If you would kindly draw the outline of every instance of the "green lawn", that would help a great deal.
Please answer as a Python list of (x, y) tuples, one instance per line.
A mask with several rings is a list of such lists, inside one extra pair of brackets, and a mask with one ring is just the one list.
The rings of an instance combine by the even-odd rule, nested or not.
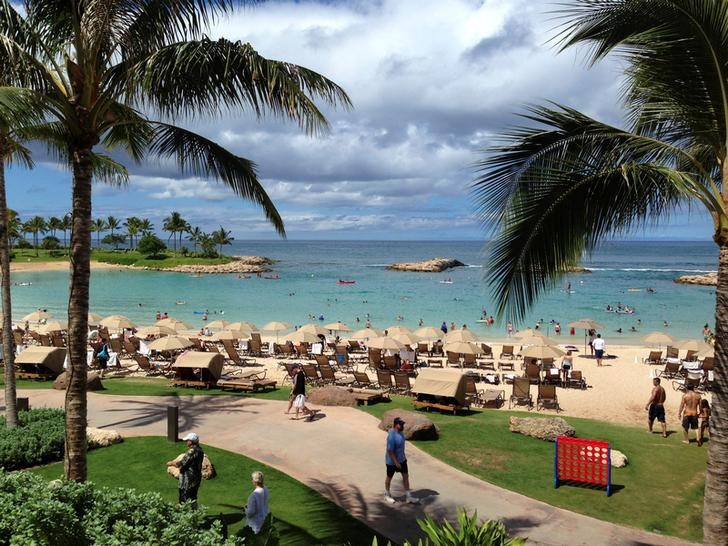
[[(566, 417), (575, 428), (579, 437), (609, 440), (612, 446), (626, 454), (630, 463), (625, 468), (612, 470), (612, 480), (617, 489), (609, 499), (603, 491), (571, 486), (553, 487), (553, 466), (554, 444), (509, 432), (508, 419), (510, 415), (527, 416), (526, 412), (500, 412), (484, 410), (466, 415), (454, 416), (431, 412), (427, 415), (441, 428), (441, 438), (433, 442), (414, 442), (418, 447), (449, 464), (489, 482), (550, 504), (605, 520), (696, 541), (702, 540), (702, 519), (704, 476), (707, 447), (698, 448), (694, 443), (689, 446), (682, 444), (682, 430), (664, 440), (659, 434), (650, 435), (643, 429), (610, 424), (591, 420)], [(379, 418), (386, 410), (397, 408), (411, 409), (410, 399), (394, 396), (392, 402), (361, 408)], [(668, 430), (678, 431), (679, 424), (673, 423)], [(417, 480), (426, 483), (424, 476)]]
[[(150, 259), (137, 251), (97, 249), (92, 249), (91, 260), (122, 265), (132, 265), (138, 267), (161, 268), (169, 268), (181, 265), (213, 265), (229, 263), (232, 259), (226, 256), (215, 258), (203, 258), (199, 256), (189, 256), (175, 255), (172, 250), (168, 250), (160, 258)], [(35, 249), (13, 249), (14, 261), (19, 262), (39, 262), (68, 261), (67, 249), (61, 249), (53, 251), (38, 249), (37, 254)]]
[[(340, 508), (303, 484), (282, 473), (241, 455), (207, 446), (202, 446), (217, 470), (217, 477), (202, 484), (199, 494), (199, 504), (206, 506), (208, 514), (215, 517), (223, 517), (228, 524), (230, 532), (237, 532), (244, 524), (241, 510), (252, 488), (249, 477), (253, 470), (264, 471), (266, 483), (270, 490), (270, 510), (277, 522), (282, 546), (307, 546), (313, 544), (342, 544), (348, 541), (354, 545), (370, 545), (374, 532)], [(186, 449), (183, 443), (171, 443), (160, 437), (128, 438), (123, 443), (107, 448), (90, 451), (88, 455), (88, 479), (101, 486), (132, 488), (141, 491), (153, 491), (161, 493), (167, 501), (177, 502), (177, 483), (166, 473), (164, 463)], [(63, 474), (62, 462), (31, 470), (49, 480), (58, 478)]]

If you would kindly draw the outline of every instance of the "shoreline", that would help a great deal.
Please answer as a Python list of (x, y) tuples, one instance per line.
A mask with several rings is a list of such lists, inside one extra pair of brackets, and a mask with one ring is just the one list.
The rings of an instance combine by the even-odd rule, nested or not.
[[(11, 261), (10, 268), (11, 273), (16, 272), (31, 272), (54, 271), (70, 270), (70, 261), (64, 261), (29, 262), (23, 262)], [(104, 262), (91, 261), (91, 270), (95, 269), (99, 270), (106, 269), (142, 269), (118, 264), (112, 264)]]

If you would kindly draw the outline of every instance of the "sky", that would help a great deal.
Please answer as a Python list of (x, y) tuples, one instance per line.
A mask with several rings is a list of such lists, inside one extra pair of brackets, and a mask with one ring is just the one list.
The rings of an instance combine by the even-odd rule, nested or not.
[[(304, 1), (271, 1), (242, 9), (210, 30), (210, 36), (249, 42), (265, 57), (299, 64), (325, 75), (344, 88), (352, 100), (353, 110), (333, 110), (321, 105), (331, 125), (328, 135), (307, 137), (295, 123), (269, 118), (258, 119), (244, 111), (230, 112), (220, 119), (173, 120), (214, 140), (257, 164), (260, 180), (283, 217), (289, 239), (483, 240), (484, 231), (475, 218), (470, 189), (475, 176), (474, 163), (485, 156), (483, 151), (504, 128), (519, 123), (517, 115), (527, 105), (551, 100), (574, 107), (605, 122), (623, 126), (619, 98), (621, 68), (614, 59), (587, 68), (583, 49), (558, 53), (553, 41), (556, 32), (551, 3), (528, 0), (404, 0)], [(132, 215), (149, 218), (161, 232), (162, 219), (175, 209), (192, 225), (209, 232), (223, 225), (237, 240), (278, 238), (258, 208), (246, 203), (214, 180), (184, 178), (168, 163), (127, 164), (132, 177), (125, 188), (94, 185), (93, 217), (115, 216), (122, 219)], [(22, 220), (32, 216), (61, 216), (70, 210), (70, 173), (40, 158), (33, 172), (13, 167), (7, 174), (8, 205), (18, 211)], [(708, 239), (712, 233), (709, 217), (697, 210), (678, 213), (660, 227), (630, 234), (630, 238), (659, 239)]]

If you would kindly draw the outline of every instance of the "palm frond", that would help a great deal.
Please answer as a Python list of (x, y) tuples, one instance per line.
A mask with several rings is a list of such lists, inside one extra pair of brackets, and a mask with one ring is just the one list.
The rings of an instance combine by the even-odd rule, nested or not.
[(48, 106), (36, 93), (27, 89), (14, 87), (0, 87), (0, 127), (4, 127), (10, 129), (15, 129), (42, 123), (46, 118), (49, 113)]
[(251, 109), (257, 117), (269, 112), (276, 116), (295, 120), (309, 134), (325, 131), (329, 124), (314, 102), (317, 98), (333, 106), (351, 107), (351, 102), (344, 90), (327, 78), (313, 71), (294, 64), (266, 59), (257, 53), (249, 43), (205, 39), (169, 45), (136, 62), (120, 63), (109, 74), (110, 81), (120, 89), (126, 89), (127, 99), (156, 110), (166, 117), (186, 116), (191, 112), (198, 114), (216, 114), (236, 108)]
[(217, 144), (193, 132), (174, 126), (157, 122), (150, 122), (155, 131), (150, 146), (150, 153), (160, 156), (175, 159), (181, 172), (202, 177), (213, 177), (232, 189), (236, 195), (260, 205), (267, 219), (275, 228), (279, 235), (286, 236), (283, 220), (258, 179), (254, 163), (241, 157), (236, 156)]
[(116, 186), (123, 186), (127, 184), (129, 179), (129, 175), (126, 167), (105, 154), (93, 153), (91, 156), (92, 167), (94, 179), (106, 184)]
[[(478, 205), (477, 212), (484, 225), (497, 234), (491, 243), (488, 279), (494, 289), (498, 312), (518, 320), (539, 294), (577, 263), (585, 251), (592, 251), (601, 239), (664, 220), (674, 208), (696, 197), (713, 213), (726, 215), (695, 161), (690, 161), (685, 152), (651, 137), (629, 133), (598, 122), (576, 111), (565, 108), (552, 109), (540, 107), (531, 109), (525, 118), (541, 127), (530, 126), (515, 128), (504, 136), (504, 143), (487, 151), (487, 158), (478, 164), (480, 174), (473, 187), (473, 195)], [(689, 170), (679, 171), (675, 167), (678, 163), (690, 166)]]
[(102, 126), (102, 130), (109, 128), (104, 132), (101, 143), (106, 149), (111, 150), (122, 148), (139, 164), (147, 154), (150, 140), (154, 132), (144, 116), (132, 108), (114, 101), (108, 108), (106, 115), (108, 122), (106, 127)]
[(0, 157), (1, 161), (8, 165), (18, 164), (27, 169), (31, 169), (34, 167), (34, 163), (31, 151), (20, 142), (17, 140), (9, 138), (9, 135), (0, 135), (0, 141), (4, 141), (5, 148), (7, 153), (4, 157)]

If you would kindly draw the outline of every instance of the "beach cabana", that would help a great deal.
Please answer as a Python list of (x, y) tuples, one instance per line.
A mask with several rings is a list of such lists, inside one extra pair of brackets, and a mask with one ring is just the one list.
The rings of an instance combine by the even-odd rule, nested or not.
[(411, 390), (416, 398), (412, 403), (417, 407), (422, 407), (428, 410), (434, 408), (455, 413), (459, 410), (469, 409), (469, 404), (466, 394), (466, 378), (459, 370), (451, 369), (437, 369), (425, 368), (420, 371)]
[(63, 372), (64, 363), (67, 352), (65, 348), (38, 346), (30, 346), (17, 355), (15, 359), (15, 363), (17, 367), (16, 378), (50, 379), (54, 379)]
[(222, 373), (225, 357), (219, 353), (189, 351), (179, 356), (175, 362), (171, 367), (174, 371), (175, 375), (171, 382), (172, 386), (201, 387), (210, 388), (215, 386)]

